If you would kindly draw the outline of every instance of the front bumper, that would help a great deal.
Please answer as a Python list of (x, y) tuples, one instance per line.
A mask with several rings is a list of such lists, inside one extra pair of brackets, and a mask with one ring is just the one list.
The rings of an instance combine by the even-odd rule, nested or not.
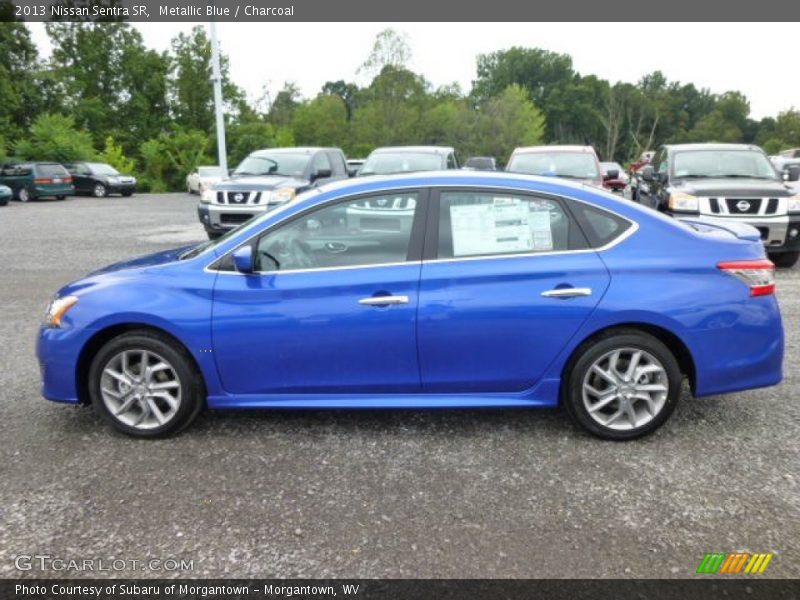
[(36, 351), (42, 382), (42, 394), (47, 400), (75, 404), (80, 403), (77, 381), (77, 365), (81, 350), (94, 332), (88, 329), (54, 328), (40, 327), (37, 338)]
[(107, 186), (107, 191), (110, 193), (132, 193), (136, 191), (136, 182), (130, 183), (109, 183)]
[(758, 229), (766, 250), (771, 253), (800, 251), (800, 215), (752, 216), (744, 216), (695, 214), (676, 212), (670, 214), (675, 217), (690, 217), (694, 219), (721, 222), (729, 220), (750, 225)]
[(198, 218), (208, 232), (222, 233), (239, 226), (251, 218), (263, 214), (277, 205), (264, 205), (260, 206), (254, 205), (245, 205), (227, 206), (215, 204), (210, 204), (200, 203), (198, 206)]

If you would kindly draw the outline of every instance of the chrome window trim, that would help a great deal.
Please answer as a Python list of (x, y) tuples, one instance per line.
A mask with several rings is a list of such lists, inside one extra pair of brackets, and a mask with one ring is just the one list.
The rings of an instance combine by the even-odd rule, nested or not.
[[(524, 193), (569, 201), (580, 202), (591, 207), (606, 211), (631, 224), (629, 228), (619, 236), (603, 246), (596, 248), (512, 254), (486, 255), (439, 259), (425, 259), (418, 261), (407, 261), (377, 264), (334, 267), (324, 267), (305, 269), (296, 269), (280, 271), (256, 271), (247, 274), (236, 271), (223, 271), (209, 267), (226, 255), (216, 257), (204, 267), (203, 271), (219, 275), (257, 276), (335, 271), (422, 264), (460, 262), (482, 260), (517, 259), (568, 254), (580, 254), (594, 252), (604, 252), (623, 242), (639, 230), (639, 223), (611, 210), (577, 198), (546, 192), (533, 191), (526, 188), (498, 186), (496, 189), (491, 186), (474, 184), (434, 184), (432, 185), (409, 185), (394, 187), (381, 191), (373, 191), (377, 194), (408, 189), (439, 189), (443, 188), (464, 189), (490, 189)], [(291, 215), (281, 219), (266, 229), (252, 235), (236, 247), (250, 243), (254, 238), (264, 234), (295, 215)], [(315, 208), (320, 208), (338, 201), (343, 201), (347, 196), (340, 196), (318, 204)], [(366, 197), (374, 192), (363, 192)]]

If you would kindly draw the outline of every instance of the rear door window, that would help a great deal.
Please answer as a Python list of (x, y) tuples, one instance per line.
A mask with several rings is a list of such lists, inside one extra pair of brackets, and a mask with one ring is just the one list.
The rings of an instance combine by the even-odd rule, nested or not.
[(38, 164), (36, 167), (36, 174), (41, 177), (58, 178), (62, 178), (68, 176), (68, 173), (62, 165), (54, 164)]

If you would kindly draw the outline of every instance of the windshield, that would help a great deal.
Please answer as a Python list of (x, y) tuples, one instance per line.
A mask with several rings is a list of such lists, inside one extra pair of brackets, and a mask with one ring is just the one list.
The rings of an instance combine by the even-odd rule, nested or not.
[(93, 174), (100, 175), (119, 175), (119, 172), (108, 164), (100, 163), (87, 163)]
[(673, 175), (677, 178), (715, 178), (734, 177), (764, 179), (778, 179), (774, 169), (765, 155), (757, 151), (747, 150), (701, 150), (697, 151), (682, 151), (675, 154), (673, 165)]
[(442, 169), (443, 165), (440, 155), (433, 153), (403, 152), (380, 152), (370, 155), (359, 172), (360, 175), (377, 175), (422, 171), (432, 171)]
[(183, 260), (194, 258), (207, 250), (215, 248), (230, 238), (244, 230), (255, 227), (263, 221), (276, 215), (293, 206), (298, 202), (320, 193), (320, 188), (314, 188), (298, 195), (291, 201), (281, 205), (274, 209), (257, 215), (225, 233), (221, 237), (203, 242), (183, 253), (178, 259)]
[(234, 175), (272, 175), (294, 177), (302, 177), (311, 158), (311, 154), (282, 152), (280, 153), (262, 153), (252, 154), (243, 160), (234, 171)]
[(221, 177), (224, 175), (224, 171), (219, 167), (198, 167), (198, 175), (202, 177)]
[(591, 154), (583, 152), (537, 152), (533, 153), (519, 154), (512, 156), (506, 171), (536, 175), (562, 177), (580, 179), (598, 179), (599, 175), (595, 159)]

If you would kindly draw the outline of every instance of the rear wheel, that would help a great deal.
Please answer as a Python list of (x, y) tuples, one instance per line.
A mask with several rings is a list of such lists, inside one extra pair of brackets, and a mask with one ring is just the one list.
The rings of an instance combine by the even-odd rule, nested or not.
[(681, 392), (682, 376), (678, 363), (668, 348), (655, 337), (636, 330), (621, 330), (589, 343), (579, 349), (567, 372), (564, 399), (565, 407), (573, 420), (595, 436), (611, 440), (629, 440), (651, 433), (663, 424), (674, 410)]
[(58, 200), (63, 200), (67, 197), (64, 195), (57, 195), (56, 198)]
[(779, 268), (791, 268), (797, 263), (800, 258), (800, 252), (787, 252), (774, 254), (769, 256), (770, 260)]
[(107, 197), (107, 189), (105, 185), (101, 183), (96, 183), (93, 188), (93, 195), (98, 198)]
[(204, 406), (204, 387), (185, 350), (167, 338), (150, 332), (131, 332), (116, 337), (103, 346), (92, 361), (89, 374), (89, 391), (93, 405), (114, 427), (130, 435), (141, 437), (160, 437), (175, 433), (190, 424)]
[(25, 187), (23, 187), (18, 190), (17, 195), (17, 199), (21, 202), (28, 202), (31, 198), (30, 191)]

